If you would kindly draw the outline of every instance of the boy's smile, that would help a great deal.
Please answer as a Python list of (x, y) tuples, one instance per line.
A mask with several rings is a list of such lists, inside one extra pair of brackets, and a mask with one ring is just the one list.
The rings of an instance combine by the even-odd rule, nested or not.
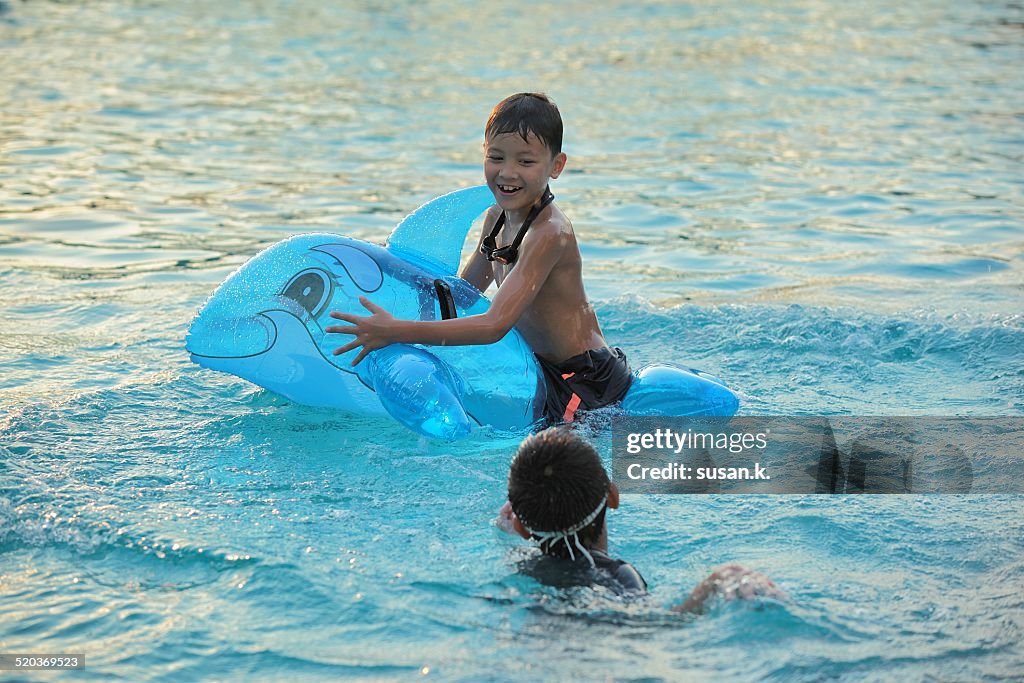
[(564, 166), (566, 158), (562, 153), (552, 156), (547, 146), (534, 133), (529, 133), (525, 141), (516, 131), (488, 137), (485, 143), (485, 160), (484, 164), (485, 178), (499, 207), (508, 213), (510, 221), (522, 222), (530, 208), (540, 200), (550, 179), (557, 178)]

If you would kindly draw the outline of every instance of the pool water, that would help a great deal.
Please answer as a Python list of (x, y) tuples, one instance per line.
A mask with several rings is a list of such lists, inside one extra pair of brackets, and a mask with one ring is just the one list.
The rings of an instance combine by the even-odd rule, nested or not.
[[(0, 3), (0, 653), (86, 653), (82, 680), (594, 680), (1010, 680), (1024, 671), (1024, 516), (1019, 495), (877, 496), (628, 496), (609, 518), (612, 555), (632, 561), (652, 587), (649, 598), (628, 602), (600, 590), (558, 591), (517, 571), (533, 550), (493, 528), (511, 455), (522, 436), (482, 429), (455, 445), (426, 441), (389, 422), (298, 406), (244, 382), (190, 365), (182, 340), (191, 317), (219, 282), (258, 250), (296, 232), (328, 231), (380, 242), (404, 215), (435, 195), (480, 182), (482, 127), (491, 106), (512, 91), (546, 90), (562, 108), (569, 166), (552, 187), (582, 241), (588, 291), (609, 342), (625, 348), (635, 366), (658, 361), (689, 362), (724, 378), (744, 395), (744, 414), (1020, 416), (1024, 413), (1024, 148), (1023, 9), (1016, 3), (694, 3), (508, 3), (485, 7), (455, 0), (435, 3), (112, 3)], [(721, 604), (697, 619), (667, 613), (713, 566), (740, 561), (769, 575), (791, 595), (786, 603)], [(587, 433), (609, 456), (607, 432), (595, 426)]]

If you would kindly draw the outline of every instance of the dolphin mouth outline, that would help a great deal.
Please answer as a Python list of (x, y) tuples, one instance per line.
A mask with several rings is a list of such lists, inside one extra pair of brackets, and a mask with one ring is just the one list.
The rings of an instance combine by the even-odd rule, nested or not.
[(293, 315), (295, 315), (279, 309), (266, 309), (251, 316), (252, 319), (263, 318), (270, 326), (272, 333), (268, 342), (262, 350), (252, 353), (236, 355), (224, 355), (220, 354), (204, 353), (188, 349), (191, 356), (201, 358), (221, 359), (225, 360), (255, 358), (270, 352), (277, 343), (279, 332), (277, 324), (265, 313), (276, 310)]
[[(275, 295), (281, 308), (267, 308), (237, 319), (255, 321), (260, 319), (267, 334), (267, 339), (260, 350), (248, 353), (208, 353), (191, 349), (187, 340), (186, 347), (192, 357), (224, 360), (256, 358), (271, 351), (277, 343), (280, 335), (280, 328), (267, 313), (278, 312), (290, 315), (306, 328), (313, 346), (319, 350), (307, 326), (307, 321), (316, 324), (321, 333), (326, 335), (316, 319), (331, 305), (335, 291), (338, 286), (331, 272), (322, 267), (314, 266), (300, 270), (292, 275)], [(189, 335), (193, 334), (193, 329), (197, 323), (203, 319), (204, 309), (197, 316), (190, 327)], [(323, 359), (330, 362), (321, 352)], [(295, 307), (294, 312), (287, 307)]]
[[(375, 387), (369, 358), (362, 366), (366, 373), (343, 365), (337, 365), (318, 345), (309, 325), (314, 324), (318, 330), (322, 330), (317, 320), (285, 308), (270, 308), (253, 315), (252, 318), (261, 318), (271, 325), (273, 332), (265, 348), (255, 353), (233, 356), (202, 354), (191, 352), (193, 359), (199, 358), (226, 361), (241, 361), (260, 357), (271, 353), (277, 345), (282, 333), (281, 327), (274, 319), (274, 314), (282, 314), (302, 327), (306, 334), (303, 338), (297, 331), (287, 332), (291, 325), (285, 330), (287, 346), (291, 347), (298, 338), (303, 342), (303, 354), (309, 357), (315, 357), (308, 351), (310, 347), (316, 351), (316, 355), (329, 367), (355, 379), (367, 390), (383, 402), (389, 392), (380, 393)], [(434, 366), (444, 372), (447, 379), (443, 384), (450, 386), (457, 397), (462, 395), (462, 379), (454, 373), (451, 367), (426, 350), (418, 347), (413, 347), (419, 356), (426, 354), (438, 365)], [(484, 423), (463, 405), (461, 399), (457, 399), (459, 408), (467, 419), (479, 426)], [(247, 379), (245, 374), (232, 372), (238, 376)], [(390, 412), (385, 404), (384, 410)], [(298, 304), (287, 298), (289, 302)], [(285, 393), (286, 397), (294, 399)]]
[[(220, 353), (205, 353), (188, 348), (188, 343), (185, 341), (185, 349), (191, 357), (198, 358), (217, 358), (221, 360), (229, 360), (247, 358), (254, 358), (270, 351), (278, 341), (278, 324), (274, 323), (272, 318), (263, 314), (271, 309), (267, 309), (258, 312), (251, 316), (253, 320), (262, 317), (270, 326), (268, 340), (262, 349), (253, 353), (233, 353), (228, 355)], [(190, 335), (194, 333), (189, 329), (188, 334)]]
[[(323, 333), (321, 326), (312, 318), (307, 322), (293, 311), (282, 308), (270, 308), (261, 311), (253, 315), (252, 318), (261, 318), (269, 324), (272, 331), (272, 335), (264, 349), (257, 352), (239, 355), (218, 355), (193, 351), (188, 351), (193, 357), (227, 360), (255, 358), (270, 353), (277, 343), (279, 335), (279, 327), (269, 313), (279, 313), (290, 316), (296, 320), (306, 331), (310, 347), (314, 349), (324, 361), (341, 371), (359, 376), (354, 370), (336, 365), (320, 348), (317, 344), (308, 326), (308, 322), (311, 322)], [(360, 378), (364, 385), (367, 383)]]

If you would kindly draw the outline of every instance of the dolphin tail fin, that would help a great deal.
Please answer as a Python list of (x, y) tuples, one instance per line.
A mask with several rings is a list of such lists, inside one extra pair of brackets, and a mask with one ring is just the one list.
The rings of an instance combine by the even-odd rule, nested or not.
[(494, 203), (493, 195), (486, 186), (476, 186), (449, 193), (431, 200), (403, 219), (393, 231), (387, 241), (386, 247), (407, 256), (418, 257), (442, 269), (445, 274), (455, 275), (459, 266), (462, 249), (468, 233), (477, 217)]
[(401, 344), (394, 344), (372, 352), (357, 369), (359, 376), (374, 389), (384, 409), (396, 420), (410, 429), (425, 436), (452, 441), (467, 436), (471, 429), (471, 423), (459, 397), (458, 382), (447, 365), (428, 351), (417, 347)]
[(635, 373), (633, 383), (622, 402), (623, 409), (630, 415), (710, 416), (731, 417), (739, 408), (739, 397), (715, 376), (696, 370), (670, 365), (648, 365)]

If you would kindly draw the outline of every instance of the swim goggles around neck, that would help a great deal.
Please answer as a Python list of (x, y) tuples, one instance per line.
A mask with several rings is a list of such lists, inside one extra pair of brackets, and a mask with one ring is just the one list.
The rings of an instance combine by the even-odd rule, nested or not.
[[(592, 556), (581, 543), (578, 536), (579, 532), (591, 524), (605, 508), (607, 501), (607, 494), (601, 500), (596, 509), (580, 522), (566, 529), (558, 531), (537, 531), (523, 525), (532, 535), (540, 539), (542, 545), (546, 542), (549, 547), (560, 540), (564, 542), (572, 561), (577, 560), (573, 551), (573, 545), (584, 556), (588, 559), (592, 567), (596, 569), (596, 564)], [(570, 544), (569, 536), (573, 538), (574, 543)]]
[(533, 207), (527, 216), (512, 243), (500, 248), (496, 246), (496, 239), (505, 222), (505, 211), (501, 212), (490, 234), (484, 237), (479, 251), (490, 261), (498, 261), (506, 265), (512, 264), (517, 260), (519, 247), (533, 221), (545, 207), (554, 200), (554, 196), (550, 191), (549, 187), (546, 187), (544, 194), (538, 204)]

